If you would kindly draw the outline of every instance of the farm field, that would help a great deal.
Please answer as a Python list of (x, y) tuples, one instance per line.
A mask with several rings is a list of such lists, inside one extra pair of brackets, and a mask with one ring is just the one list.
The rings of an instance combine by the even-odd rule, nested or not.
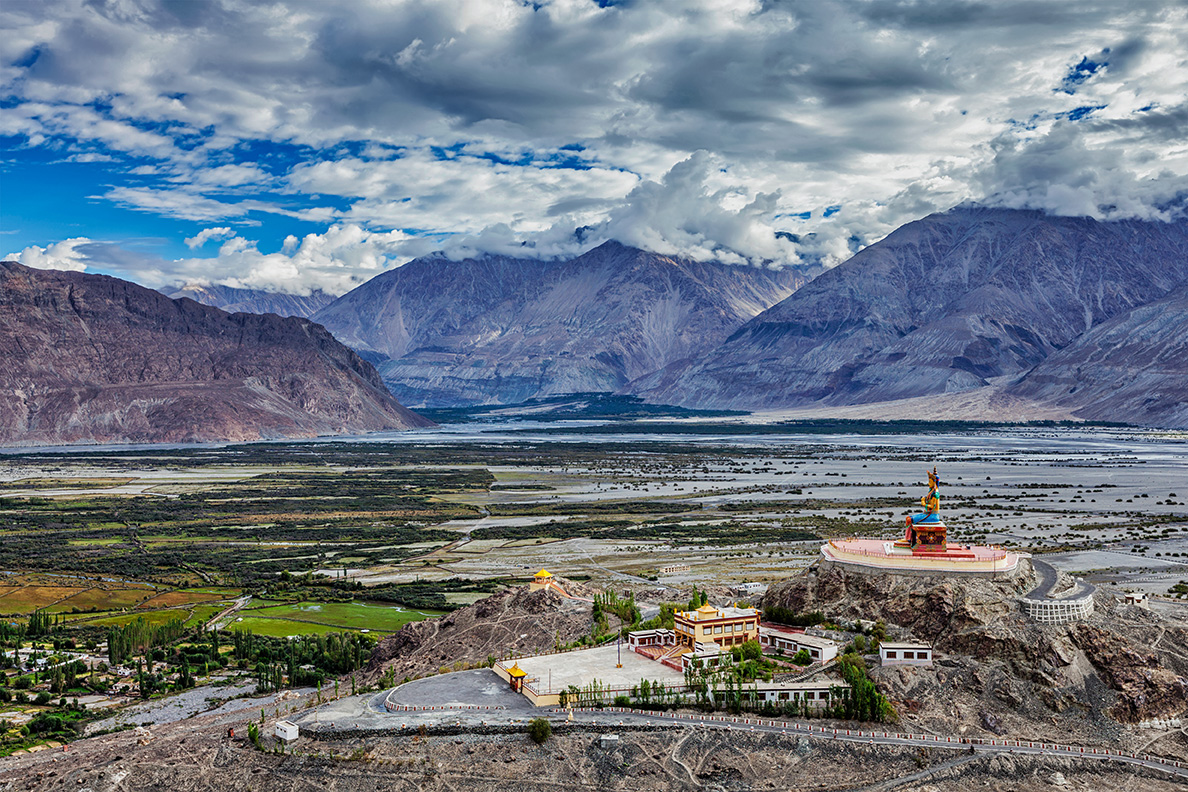
[(154, 594), (153, 590), (141, 588), (131, 588), (108, 589), (98, 587), (90, 589), (80, 589), (78, 593), (47, 608), (52, 613), (58, 612), (85, 611), (93, 608), (102, 611), (135, 607)]
[(257, 620), (267, 618), (316, 623), (335, 627), (383, 633), (392, 633), (407, 623), (443, 614), (439, 611), (411, 610), (388, 604), (358, 602), (340, 603), (303, 602), (289, 605), (250, 609), (241, 612), (246, 622), (249, 617)]
[(277, 618), (254, 618), (250, 616), (244, 616), (228, 625), (226, 629), (235, 630), (239, 629), (248, 630), (259, 635), (281, 638), (298, 635), (321, 635), (342, 632), (344, 628), (335, 626), (308, 622), (291, 621)]

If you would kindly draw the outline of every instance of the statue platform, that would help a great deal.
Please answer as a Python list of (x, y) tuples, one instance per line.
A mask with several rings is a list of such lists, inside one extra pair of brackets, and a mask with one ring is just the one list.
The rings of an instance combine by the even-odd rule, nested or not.
[(891, 540), (856, 538), (832, 540), (820, 548), (824, 560), (862, 568), (937, 574), (968, 573), (993, 575), (1012, 574), (1017, 568), (1021, 555), (998, 547), (950, 544), (938, 549), (908, 548), (897, 547)]
[(964, 545), (948, 542), (947, 527), (940, 517), (940, 479), (935, 467), (927, 472), (930, 490), (920, 501), (926, 511), (906, 518), (904, 537), (894, 541), (858, 537), (830, 541), (820, 549), (824, 560), (854, 567), (860, 570), (877, 569), (910, 574), (945, 574), (958, 573), (992, 575), (1012, 574), (1017, 568), (1021, 554), (1008, 551), (1002, 548), (977, 545)]

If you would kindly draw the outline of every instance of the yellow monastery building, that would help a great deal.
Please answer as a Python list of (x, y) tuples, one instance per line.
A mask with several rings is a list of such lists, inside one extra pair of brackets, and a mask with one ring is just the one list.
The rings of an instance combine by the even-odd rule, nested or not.
[(758, 640), (759, 611), (754, 608), (736, 608), (730, 607), (719, 609), (707, 604), (693, 611), (679, 611), (674, 614), (674, 630), (677, 645), (695, 649), (698, 643), (715, 643), (724, 648), (732, 647), (750, 640)]

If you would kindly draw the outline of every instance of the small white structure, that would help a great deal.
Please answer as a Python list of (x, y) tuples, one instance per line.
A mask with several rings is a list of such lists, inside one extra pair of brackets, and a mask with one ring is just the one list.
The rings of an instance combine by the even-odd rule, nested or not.
[(1150, 604), (1146, 594), (1139, 592), (1137, 593), (1126, 593), (1125, 598), (1125, 605), (1133, 605), (1140, 608), (1150, 609)]
[(773, 652), (780, 650), (787, 656), (796, 655), (802, 648), (808, 653), (813, 663), (828, 663), (837, 657), (839, 652), (839, 643), (829, 639), (800, 633), (785, 632), (771, 627), (761, 626), (759, 632), (759, 643), (767, 650)]
[(767, 584), (755, 582), (744, 582), (733, 586), (732, 589), (735, 593), (745, 596), (765, 592), (768, 588)]
[(299, 728), (297, 724), (289, 721), (282, 720), (276, 722), (275, 729), (275, 736), (286, 743), (290, 743), (296, 740), (299, 735)]
[(933, 650), (930, 645), (922, 643), (908, 643), (882, 643), (879, 650), (880, 654), (880, 664), (884, 666), (909, 665), (931, 667), (933, 659)]
[(639, 647), (665, 647), (675, 645), (675, 634), (672, 630), (664, 629), (634, 631), (628, 634), (628, 646), (634, 650)]
[(620, 741), (619, 734), (604, 734), (599, 737), (600, 747), (603, 749), (608, 749), (617, 747)]
[(716, 668), (722, 661), (733, 657), (723, 650), (719, 645), (713, 642), (697, 642), (694, 651), (683, 654), (680, 659), (682, 671), (692, 668)]

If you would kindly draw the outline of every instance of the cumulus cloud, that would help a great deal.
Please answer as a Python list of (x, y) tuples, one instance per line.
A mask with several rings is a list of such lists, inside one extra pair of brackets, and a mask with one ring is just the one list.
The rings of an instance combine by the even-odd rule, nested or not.
[(194, 236), (185, 239), (184, 242), (189, 248), (194, 249), (201, 247), (209, 241), (223, 239), (230, 237), (235, 236), (235, 232), (229, 227), (213, 227), (204, 229)]
[(92, 242), (87, 237), (77, 237), (60, 241), (45, 247), (35, 246), (26, 247), (22, 251), (5, 256), (4, 260), (15, 261), (29, 267), (40, 269), (49, 269), (81, 272), (86, 270), (89, 258), (83, 249)]
[[(0, 78), (7, 100), (0, 130), (26, 148), (55, 148), (96, 163), (109, 157), (113, 178), (91, 192), (116, 206), (196, 224), (186, 243), (224, 242), (215, 257), (162, 262), (160, 274), (203, 270), (252, 281), (344, 288), (353, 279), (429, 250), (563, 255), (610, 237), (662, 252), (742, 262), (839, 261), (906, 221), (968, 201), (1101, 217), (1169, 218), (1188, 192), (1188, 60), (1188, 7), (1156, 0), (963, 3), (819, 0), (670, 0), (619, 4), (574, 0), (404, 0), (379, 4), (336, 4), (313, 0), (277, 2), (13, 2), (0, 5)], [(318, 232), (271, 254), (231, 232), (278, 216), (318, 224)]]

